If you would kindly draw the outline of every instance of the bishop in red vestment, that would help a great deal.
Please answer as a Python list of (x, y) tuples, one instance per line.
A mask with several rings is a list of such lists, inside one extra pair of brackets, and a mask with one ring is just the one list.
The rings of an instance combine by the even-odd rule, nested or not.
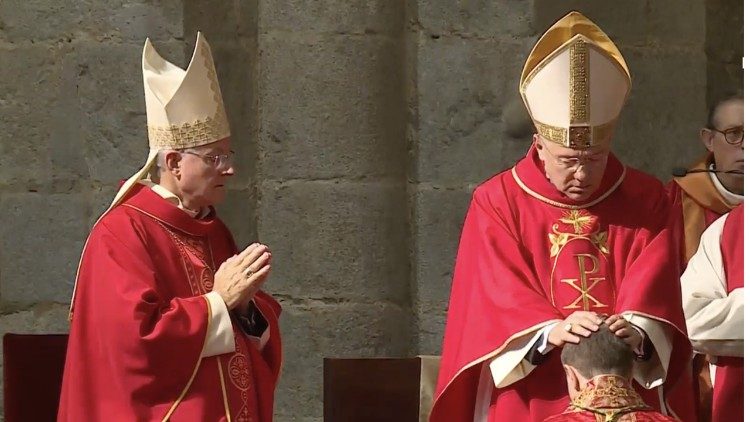
[(281, 345), (278, 321), (281, 309), (277, 301), (259, 289), (270, 271), (270, 253), (264, 245), (254, 244), (239, 252), (231, 235), (212, 207), (225, 196), (225, 183), (234, 172), (229, 129), (209, 46), (199, 32), (195, 52), (187, 70), (182, 70), (160, 57), (147, 40), (143, 57), (150, 153), (145, 166), (123, 184), (110, 207), (93, 227), (84, 247), (71, 306), (71, 327), (58, 415), (58, 421), (249, 421), (270, 422), (273, 417), (273, 397), (281, 366)]
[(637, 388), (647, 404), (663, 413), (676, 413), (685, 420), (693, 420), (691, 401), (676, 400), (675, 371), (684, 368), (691, 354), (679, 297), (679, 265), (667, 227), (669, 205), (659, 180), (621, 164), (609, 151), (614, 125), (630, 88), (629, 70), (615, 45), (594, 23), (575, 11), (555, 23), (536, 44), (522, 72), (520, 91), (537, 129), (531, 149), (516, 165), (476, 187), (461, 235), (448, 311), (442, 359), (430, 421), (539, 421), (563, 411), (567, 404), (565, 379), (558, 347), (595, 332), (606, 314), (623, 317), (609, 327), (633, 347)]

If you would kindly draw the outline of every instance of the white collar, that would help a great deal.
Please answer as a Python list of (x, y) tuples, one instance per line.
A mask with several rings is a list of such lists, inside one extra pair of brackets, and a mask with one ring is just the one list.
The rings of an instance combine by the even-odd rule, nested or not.
[(157, 194), (188, 214), (193, 218), (204, 218), (210, 211), (210, 207), (205, 207), (198, 211), (191, 210), (185, 207), (184, 206), (180, 198), (175, 194), (163, 186), (155, 183), (147, 179), (142, 179), (138, 183), (148, 187)]
[[(709, 172), (709, 175), (713, 183), (721, 195), (728, 204), (733, 205), (738, 205), (744, 201), (744, 195), (739, 195), (732, 192), (726, 189), (722, 184), (714, 172)], [(709, 169), (715, 170), (715, 165), (716, 164), (712, 163), (709, 165)]]

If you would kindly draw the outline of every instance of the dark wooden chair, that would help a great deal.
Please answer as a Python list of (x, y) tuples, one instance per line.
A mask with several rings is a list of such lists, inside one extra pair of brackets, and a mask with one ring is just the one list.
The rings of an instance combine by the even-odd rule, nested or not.
[(324, 358), (324, 422), (367, 422), (371, 421), (406, 422), (426, 421), (431, 406), (439, 362), (438, 357), (418, 357), (405, 359), (389, 358), (337, 359)]
[(33, 335), (8, 333), (3, 338), (4, 413), (6, 422), (24, 422), (33, 421), (38, 422), (55, 421), (59, 402), (68, 336), (64, 334), (51, 334)]

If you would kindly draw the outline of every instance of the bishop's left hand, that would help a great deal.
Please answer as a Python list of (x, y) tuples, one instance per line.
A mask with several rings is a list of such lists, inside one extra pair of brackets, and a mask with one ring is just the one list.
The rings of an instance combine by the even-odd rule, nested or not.
[(616, 336), (622, 339), (635, 351), (639, 349), (644, 339), (638, 330), (635, 329), (628, 321), (624, 319), (622, 315), (616, 314), (610, 316), (606, 319), (605, 323)]

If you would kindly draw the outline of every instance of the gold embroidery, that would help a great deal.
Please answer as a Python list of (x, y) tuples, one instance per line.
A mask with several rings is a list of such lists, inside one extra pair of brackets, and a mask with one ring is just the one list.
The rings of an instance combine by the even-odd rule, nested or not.
[[(580, 293), (580, 296), (574, 301), (568, 305), (564, 306), (564, 309), (581, 309), (580, 302), (584, 302), (582, 309), (586, 311), (590, 310), (589, 302), (594, 302), (593, 308), (607, 307), (602, 303), (589, 293), (598, 283), (605, 280), (605, 277), (590, 277), (590, 275), (597, 273), (599, 269), (599, 261), (597, 257), (589, 254), (577, 254), (576, 256), (578, 263), (580, 279), (563, 279), (562, 282), (569, 285)], [(590, 258), (593, 265), (592, 269), (586, 271), (585, 264), (585, 258)], [(579, 286), (575, 283), (580, 281)]]
[(229, 129), (222, 96), (220, 88), (218, 84), (218, 77), (216, 73), (212, 55), (208, 46), (207, 43), (201, 43), (199, 47), (203, 50), (202, 55), (204, 60), (204, 64), (209, 74), (209, 87), (213, 94), (214, 103), (218, 107), (214, 118), (225, 124), (223, 128), (228, 135)]
[[(213, 276), (214, 272), (212, 266), (206, 261), (205, 244), (201, 239), (192, 237), (186, 234), (173, 230), (161, 221), (157, 220), (157, 222), (165, 231), (173, 241), (177, 250), (183, 259), (183, 263), (192, 294), (197, 295), (201, 295), (211, 291), (213, 286)], [(191, 260), (191, 257), (197, 259), (202, 266), (200, 269), (200, 274), (197, 273), (198, 269)]]
[(560, 220), (563, 223), (567, 224), (572, 225), (576, 234), (580, 234), (583, 233), (583, 230), (588, 230), (591, 226), (594, 219), (591, 215), (587, 215), (585, 211), (578, 210), (574, 210), (564, 214)]
[(576, 149), (585, 149), (602, 144), (612, 137), (616, 127), (617, 119), (607, 123), (595, 126), (582, 125), (567, 127), (561, 127), (544, 124), (538, 121), (533, 121), (537, 131), (541, 136), (550, 141), (563, 146)]
[(567, 147), (575, 149), (587, 149), (593, 146), (592, 132), (591, 127), (587, 126), (571, 126), (569, 129), (568, 143)]
[(547, 234), (551, 243), (550, 252), (551, 257), (556, 257), (564, 246), (571, 241), (578, 239), (588, 240), (604, 254), (609, 254), (609, 249), (606, 242), (607, 236), (606, 231), (596, 231), (592, 233), (584, 233), (584, 230), (589, 230), (595, 219), (583, 209), (574, 209), (563, 214), (559, 221), (564, 224), (573, 226), (574, 233), (563, 231), (559, 223), (552, 224), (552, 233)]
[(620, 185), (624, 179), (626, 174), (626, 168), (624, 167), (620, 176), (613, 186), (599, 197), (589, 202), (577, 205), (565, 204), (548, 198), (534, 191), (521, 180), (516, 170), (516, 166), (511, 169), (512, 176), (521, 189), (533, 197), (549, 205), (559, 208), (575, 210), (585, 209), (596, 205), (611, 195)]
[(252, 418), (250, 416), (249, 411), (246, 405), (244, 405), (237, 415), (235, 419), (238, 422), (252, 422)]
[(571, 123), (588, 123), (589, 119), (589, 51), (586, 43), (583, 39), (579, 38), (570, 45), (570, 89), (570, 115)]
[(185, 123), (181, 125), (159, 126), (148, 126), (149, 147), (153, 149), (168, 148), (177, 149), (188, 148), (203, 145), (223, 139), (229, 135), (229, 127), (225, 116), (217, 110), (216, 114), (203, 120), (197, 120), (191, 123)]
[(239, 390), (247, 390), (250, 386), (250, 374), (248, 360), (242, 353), (236, 353), (230, 360), (228, 364), (228, 371), (232, 382)]
[[(594, 216), (582, 209), (574, 209), (563, 213), (556, 223), (552, 224), (552, 232), (548, 234), (550, 245), (550, 257), (554, 259), (553, 269), (550, 276), (550, 291), (554, 291), (555, 275), (561, 251), (566, 245), (575, 240), (582, 240), (590, 242), (595, 248), (605, 256), (609, 254), (609, 247), (607, 243), (607, 231), (600, 228)], [(581, 294), (578, 298), (563, 307), (563, 309), (576, 309), (589, 310), (593, 308), (600, 308), (609, 306), (589, 293), (600, 283), (607, 278), (602, 276), (595, 276), (601, 268), (599, 257), (591, 254), (574, 254), (577, 260), (578, 270), (578, 278), (569, 278), (561, 279), (560, 282), (568, 285)], [(587, 269), (587, 259), (591, 262), (591, 268)], [(551, 303), (556, 306), (554, 295)]]
[(213, 96), (213, 101), (216, 108), (215, 115), (179, 125), (160, 126), (148, 125), (148, 131), (149, 145), (151, 149), (169, 148), (174, 149), (188, 148), (207, 144), (230, 136), (230, 130), (226, 114), (215, 68), (209, 47), (206, 43), (199, 43), (204, 65), (208, 74), (209, 88)]
[(590, 380), (587, 386), (571, 401), (571, 405), (566, 413), (580, 412), (587, 411), (595, 414), (598, 421), (624, 421), (628, 414), (637, 411), (650, 409), (643, 401), (641, 397), (635, 392), (625, 379), (617, 376), (603, 375)]
[(536, 122), (535, 125), (539, 134), (544, 138), (558, 144), (562, 145), (566, 145), (568, 137), (567, 128), (559, 127), (548, 125), (538, 122)]

